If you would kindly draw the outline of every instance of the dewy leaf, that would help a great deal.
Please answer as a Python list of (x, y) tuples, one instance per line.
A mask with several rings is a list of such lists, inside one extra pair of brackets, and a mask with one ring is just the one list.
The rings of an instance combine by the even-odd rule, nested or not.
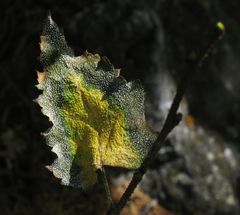
[(127, 83), (119, 74), (119, 70), (115, 69), (106, 57), (102, 57), (86, 52), (81, 56), (74, 58), (73, 51), (68, 46), (63, 35), (60, 31), (49, 15), (40, 41), (41, 54), (40, 58), (43, 66), (44, 72), (38, 72), (38, 88), (44, 92), (36, 100), (42, 108), (42, 112), (47, 116), (53, 124), (52, 128), (48, 131), (44, 133), (48, 145), (52, 147), (52, 151), (56, 153), (58, 157), (49, 168), (53, 172), (55, 176), (62, 179), (62, 184), (78, 187), (85, 189), (95, 184), (97, 179), (95, 171), (105, 165), (135, 169), (139, 167), (151, 144), (156, 139), (156, 135), (150, 131), (146, 124), (144, 114), (144, 91), (141, 84), (137, 81)]

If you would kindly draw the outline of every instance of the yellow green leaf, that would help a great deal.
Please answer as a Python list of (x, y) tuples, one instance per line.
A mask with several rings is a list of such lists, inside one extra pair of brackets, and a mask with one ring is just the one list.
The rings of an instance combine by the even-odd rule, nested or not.
[(75, 57), (71, 48), (69, 48), (62, 33), (59, 30), (57, 26), (49, 16), (45, 25), (40, 44), (41, 53), (40, 57), (44, 72), (38, 72), (38, 88), (44, 92), (36, 100), (42, 108), (42, 113), (48, 116), (53, 125), (48, 131), (44, 133), (48, 145), (52, 147), (52, 151), (56, 153), (58, 157), (49, 168), (53, 172), (56, 177), (61, 178), (63, 184), (85, 189), (95, 184), (97, 180), (96, 174), (96, 170), (105, 166), (109, 166), (122, 167), (132, 169), (138, 168), (143, 160), (150, 146), (157, 137), (146, 125), (144, 114), (144, 91), (140, 81), (128, 82), (119, 75), (119, 70), (115, 69), (106, 57), (102, 57), (97, 54), (93, 54), (86, 52), (79, 57)]

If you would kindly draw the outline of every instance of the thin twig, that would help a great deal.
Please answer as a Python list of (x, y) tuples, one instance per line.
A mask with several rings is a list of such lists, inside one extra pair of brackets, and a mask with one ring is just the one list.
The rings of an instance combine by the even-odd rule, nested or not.
[(174, 127), (178, 125), (182, 118), (182, 114), (177, 113), (178, 108), (188, 85), (194, 74), (196, 73), (197, 69), (201, 67), (206, 59), (213, 49), (215, 45), (222, 37), (225, 30), (223, 23), (217, 23), (216, 27), (216, 31), (213, 37), (208, 44), (206, 48), (199, 56), (194, 63), (189, 64), (189, 68), (187, 68), (185, 73), (180, 81), (173, 101), (161, 131), (156, 141), (154, 142), (145, 159), (139, 168), (134, 174), (132, 179), (130, 183), (119, 201), (114, 208), (112, 205), (106, 215), (119, 215), (122, 209), (126, 204), (132, 194), (146, 172), (148, 168), (150, 163), (154, 160), (167, 137), (170, 132), (174, 129)]

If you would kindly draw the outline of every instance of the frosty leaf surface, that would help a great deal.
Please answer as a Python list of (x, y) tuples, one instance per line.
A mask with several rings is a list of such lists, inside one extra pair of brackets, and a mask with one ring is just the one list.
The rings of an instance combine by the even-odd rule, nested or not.
[(42, 112), (49, 118), (53, 125), (44, 135), (48, 145), (52, 147), (52, 151), (56, 153), (58, 157), (49, 168), (55, 176), (61, 179), (63, 184), (86, 189), (97, 182), (96, 170), (105, 166), (111, 166), (135, 169), (139, 167), (150, 146), (157, 137), (146, 125), (144, 113), (144, 89), (139, 81), (128, 82), (119, 75), (119, 70), (114, 68), (107, 58), (86, 52), (79, 57), (75, 57), (72, 50), (67, 44), (63, 35), (60, 31), (49, 15), (46, 22), (40, 42), (41, 55), (40, 57), (44, 72), (38, 72), (38, 88), (43, 92), (36, 100), (42, 108)]

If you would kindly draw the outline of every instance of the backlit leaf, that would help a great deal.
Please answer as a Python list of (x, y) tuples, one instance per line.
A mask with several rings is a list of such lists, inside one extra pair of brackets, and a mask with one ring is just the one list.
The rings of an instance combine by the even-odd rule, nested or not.
[(57, 26), (49, 16), (45, 25), (40, 44), (41, 52), (41, 57), (40, 57), (44, 72), (38, 72), (38, 88), (43, 92), (36, 100), (42, 108), (42, 113), (49, 117), (53, 125), (51, 129), (44, 133), (48, 145), (52, 147), (52, 151), (56, 153), (58, 157), (49, 168), (53, 172), (56, 177), (61, 178), (63, 184), (85, 189), (95, 184), (97, 180), (96, 171), (104, 165), (135, 169), (139, 167), (151, 144), (157, 136), (147, 128), (144, 115), (144, 91), (139, 81), (128, 82), (119, 75), (119, 70), (115, 69), (106, 57), (102, 57), (97, 54), (93, 54), (86, 52), (81, 56), (75, 57), (71, 48), (69, 48), (62, 33), (59, 30)]

